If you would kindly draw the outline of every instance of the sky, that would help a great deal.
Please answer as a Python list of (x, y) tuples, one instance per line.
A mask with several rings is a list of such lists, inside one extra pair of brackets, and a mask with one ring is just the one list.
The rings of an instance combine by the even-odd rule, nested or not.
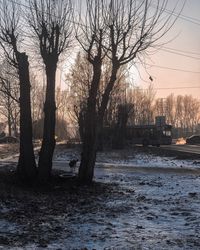
[[(146, 61), (146, 69), (139, 65), (137, 66), (138, 70), (131, 69), (130, 75), (136, 85), (141, 87), (143, 89), (147, 89), (151, 82), (156, 92), (156, 97), (166, 98), (171, 93), (184, 95), (188, 94), (200, 99), (200, 14), (199, 16), (200, 8), (200, 0), (186, 0), (185, 6), (181, 13), (181, 15), (177, 20), (173, 27), (160, 42), (166, 43), (163, 48), (157, 51), (156, 54), (150, 56)], [(66, 58), (68, 58), (66, 65), (62, 65), (58, 68), (57, 79), (58, 84), (66, 87), (65, 80), (65, 75), (74, 62), (75, 52), (73, 57), (72, 54)], [(176, 2), (179, 2), (176, 12), (178, 13), (184, 1), (185, 0), (168, 0), (169, 2), (167, 9), (172, 10)], [(153, 81), (149, 80), (149, 76), (152, 76)]]
[[(151, 82), (156, 90), (156, 96), (163, 98), (172, 93), (176, 95), (192, 95), (196, 98), (200, 98), (200, 13), (200, 0), (187, 0), (184, 8), (180, 16), (171, 30), (161, 41), (166, 42), (172, 39), (172, 41), (164, 45), (164, 47), (148, 59), (147, 62), (146, 70), (141, 66), (139, 67), (140, 75), (136, 74), (138, 76), (134, 79), (143, 89), (147, 88)], [(175, 2), (174, 0), (169, 0), (168, 10), (173, 7)], [(154, 80), (150, 82), (149, 76)], [(183, 3), (183, 0), (179, 0), (180, 4)]]

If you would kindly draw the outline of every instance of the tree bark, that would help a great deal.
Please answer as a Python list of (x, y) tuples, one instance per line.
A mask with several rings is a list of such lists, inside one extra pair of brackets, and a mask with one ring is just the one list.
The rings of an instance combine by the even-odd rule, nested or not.
[(55, 92), (55, 84), (56, 68), (56, 64), (46, 65), (47, 86), (46, 93), (46, 97), (44, 107), (44, 120), (43, 139), (41, 149), (39, 155), (39, 180), (43, 182), (44, 182), (48, 181), (51, 175), (52, 167), (52, 161), (55, 145), (55, 135), (56, 113)]
[(12, 128), (11, 113), (11, 107), (10, 98), (8, 95), (8, 135), (11, 136), (12, 132)]
[(94, 169), (96, 158), (96, 146), (97, 142), (96, 123), (96, 115), (94, 111), (90, 110), (90, 117), (88, 117), (87, 122), (87, 126), (85, 132), (81, 157), (81, 162), (79, 170), (79, 182), (83, 184), (89, 184), (92, 182), (94, 173)]
[(98, 114), (98, 129), (97, 127), (98, 133), (98, 138), (100, 138), (100, 140), (99, 149), (102, 150), (103, 148), (102, 136), (103, 132), (103, 124), (105, 112), (107, 107), (110, 96), (110, 94), (113, 88), (116, 81), (117, 76), (117, 72), (118, 72), (120, 66), (119, 63), (115, 63), (115, 65), (113, 65), (112, 70), (111, 76), (104, 92)]
[(117, 78), (117, 73), (120, 67), (120, 65), (117, 61), (116, 63), (113, 63), (112, 70), (112, 72), (110, 78), (103, 95), (102, 98), (101, 104), (98, 115), (99, 116), (99, 120), (102, 122), (103, 122), (104, 114), (105, 114), (105, 110), (106, 110), (110, 95), (111, 92), (113, 88)]
[(93, 179), (94, 173), (94, 168), (96, 159), (97, 143), (97, 120), (96, 103), (97, 93), (100, 81), (101, 73), (101, 62), (97, 62), (93, 64), (93, 73), (94, 71), (93, 78), (91, 84), (91, 88), (89, 94), (87, 108), (86, 112), (85, 127), (84, 135), (82, 152), (81, 157), (81, 162), (79, 170), (79, 182), (83, 184), (91, 184)]
[(19, 78), (20, 82), (20, 153), (17, 168), (17, 172), (20, 178), (24, 181), (29, 183), (35, 180), (37, 173), (34, 153), (32, 139), (32, 128), (31, 107), (30, 88), (29, 67), (28, 58), (25, 53), (17, 53), (18, 69)]

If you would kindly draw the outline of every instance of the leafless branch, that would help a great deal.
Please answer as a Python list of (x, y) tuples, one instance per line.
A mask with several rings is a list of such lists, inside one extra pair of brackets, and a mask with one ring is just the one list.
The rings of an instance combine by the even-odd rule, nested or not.
[(56, 1), (44, 0), (29, 0), (30, 11), (27, 16), (27, 19), (33, 33), (30, 34), (35, 42), (39, 43), (40, 51), (43, 60), (48, 61), (50, 57), (58, 60), (60, 54), (66, 50), (70, 45), (72, 41), (71, 37), (73, 30), (73, 9), (71, 0), (60, 0)]

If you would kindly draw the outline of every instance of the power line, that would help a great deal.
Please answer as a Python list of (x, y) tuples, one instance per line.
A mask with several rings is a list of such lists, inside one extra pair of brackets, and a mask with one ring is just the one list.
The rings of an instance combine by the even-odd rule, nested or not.
[[(21, 6), (25, 8), (31, 10), (35, 10), (30, 6), (26, 5), (22, 3), (19, 3), (13, 0), (7, 0), (10, 2), (15, 4), (19, 6)], [(86, 27), (87, 27), (87, 26), (81, 23), (67, 19), (65, 20), (71, 23), (76, 24)], [(58, 18), (59, 18), (59, 16), (53, 15), (47, 12), (45, 12), (43, 13), (49, 16), (52, 16)], [(41, 11), (39, 10), (39, 12), (43, 12)]]
[(177, 52), (174, 51), (176, 50), (172, 51), (168, 49), (160, 49), (163, 51), (173, 54), (182, 56), (193, 59), (200, 60), (200, 57), (196, 57), (184, 54)]
[[(177, 13), (166, 9), (163, 9), (159, 8), (161, 11), (162, 9), (162, 11), (177, 17), (184, 20), (192, 23), (198, 25), (200, 25), (200, 19), (195, 18), (188, 16)], [(13, 0), (7, 0), (9, 1), (16, 4), (20, 6), (22, 6), (26, 8), (32, 9), (31, 7), (22, 3), (19, 3)], [(158, 9), (157, 7), (152, 4), (151, 5), (152, 7)]]
[(163, 46), (163, 48), (174, 51), (177, 51), (182, 53), (189, 54), (200, 55), (200, 53), (192, 51), (189, 51), (177, 49), (169, 47), (167, 47)]
[(168, 14), (170, 14), (181, 19), (185, 21), (187, 21), (196, 25), (200, 25), (200, 19), (194, 18), (186, 15), (180, 14), (170, 10), (166, 9), (158, 8), (158, 6), (156, 6), (153, 4), (151, 4), (152, 7), (160, 10), (167, 13)]
[[(153, 90), (170, 90), (185, 89), (200, 89), (200, 85), (199, 87), (173, 87), (169, 88), (171, 87), (167, 88), (168, 87), (164, 88), (166, 87), (160, 88), (153, 88)], [(145, 91), (150, 89), (147, 88), (139, 88), (140, 90), (144, 90)]]
[[(163, 11), (165, 12), (172, 15), (177, 17), (185, 21), (187, 21), (196, 25), (200, 25), (200, 20), (198, 19), (194, 19), (188, 16), (179, 14), (178, 13), (167, 10)], [(192, 21), (195, 20), (197, 21)]]
[(180, 71), (185, 73), (189, 73), (200, 74), (200, 72), (198, 71), (193, 71), (177, 68), (166, 67), (164, 66), (154, 65), (146, 63), (146, 65), (147, 65), (151, 67), (157, 67), (158, 68), (171, 70), (176, 71)]
[(157, 90), (164, 90), (179, 89), (199, 89), (200, 87), (200, 86), (187, 86), (185, 87), (182, 86), (178, 87), (170, 87), (156, 88), (153, 89)]
[[(182, 56), (187, 57), (193, 59), (200, 60), (200, 58), (198, 57), (194, 57), (189, 55), (181, 54), (184, 53), (196, 54), (193, 52), (188, 52), (176, 49), (164, 47), (164, 49), (160, 49), (166, 52)], [(190, 17), (185, 15), (179, 14), (175, 12), (167, 10), (168, 9), (163, 9), (163, 11), (171, 14), (176, 16), (180, 18), (188, 18), (186, 21), (190, 21), (188, 19), (193, 19), (191, 20), (199, 21), (199, 26), (200, 24), (200, 20), (195, 18)], [(186, 70), (170, 68), (158, 66), (153, 65), (155, 66), (153, 67), (157, 67), (164, 68), (174, 70), (185, 72), (194, 73), (200, 73), (200, 72), (195, 72)], [(29, 9), (33, 9), (31, 7), (22, 3), (19, 3), (13, 0), (7, 0), (9, 1), (16, 4), (20, 6), (22, 6)], [(151, 4), (154, 8), (156, 7)], [(85, 25), (81, 24), (79, 25), (83, 25), (83, 26)], [(71, 20), (68, 21), (72, 22)], [(181, 52), (183, 53), (178, 53)], [(161, 8), (160, 10), (162, 10)], [(79, 24), (78, 22), (77, 24)], [(199, 53), (198, 55), (200, 55)]]

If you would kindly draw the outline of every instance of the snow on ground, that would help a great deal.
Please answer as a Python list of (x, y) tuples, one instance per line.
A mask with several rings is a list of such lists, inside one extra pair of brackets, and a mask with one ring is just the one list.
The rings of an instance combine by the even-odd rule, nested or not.
[[(167, 249), (178, 250), (200, 250), (200, 174), (190, 174), (176, 171), (176, 173), (159, 171), (162, 168), (175, 168), (179, 169), (186, 168), (199, 168), (200, 164), (198, 160), (177, 160), (170, 157), (163, 157), (128, 151), (113, 151), (105, 153), (99, 153), (97, 157), (98, 166), (95, 179), (98, 182), (106, 184), (112, 184), (113, 189), (110, 193), (104, 192), (86, 199), (83, 195), (78, 196), (78, 200), (72, 197), (73, 201), (65, 211), (49, 215), (43, 215), (42, 221), (38, 220), (34, 227), (34, 232), (40, 232), (39, 240), (27, 242), (22, 246), (18, 243), (10, 247), (1, 244), (2, 237), (9, 234), (23, 235), (27, 229), (27, 225), (7, 219), (2, 214), (9, 213), (9, 209), (18, 209), (16, 208), (11, 208), (5, 203), (0, 206), (1, 215), (0, 220), (0, 249), (54, 249), (73, 250), (77, 249), (118, 250), (146, 249), (159, 250)], [(72, 149), (57, 150), (54, 159), (57, 162), (67, 162), (74, 158), (80, 157), (80, 151)], [(143, 172), (130, 171), (131, 167), (147, 167), (148, 170), (154, 167), (158, 167), (158, 171), (154, 172), (149, 171)], [(43, 211), (45, 203), (39, 204), (37, 210)], [(51, 205), (56, 209), (65, 199), (62, 200), (57, 203)], [(52, 237), (52, 234), (58, 234), (58, 237)], [(130, 167), (127, 172), (125, 166)]]
[[(167, 157), (150, 154), (148, 154), (144, 152), (139, 152), (132, 150), (116, 150), (118, 151), (99, 152), (97, 155), (97, 162), (96, 166), (113, 166), (111, 167), (118, 166), (124, 166), (131, 167), (129, 166), (138, 167), (157, 167), (162, 168), (160, 167), (167, 168), (191, 168), (193, 169), (200, 168), (200, 160), (186, 160), (176, 159), (173, 157)], [(59, 162), (68, 162), (73, 159), (80, 159), (80, 153), (78, 150), (70, 149), (62, 149), (62, 150), (55, 153), (54, 160)]]
[[(109, 180), (120, 184), (121, 191), (123, 195), (113, 200), (108, 199), (104, 201), (104, 207), (102, 207), (102, 200), (98, 201), (96, 205), (100, 207), (99, 211), (94, 214), (87, 214), (84, 216), (80, 215), (73, 225), (71, 226), (72, 230), (75, 234), (64, 240), (62, 247), (67, 246), (71, 249), (81, 249), (83, 246), (89, 249), (200, 249), (200, 239), (199, 235), (200, 231), (199, 194), (199, 178), (189, 177), (189, 178), (173, 176), (153, 175), (114, 175), (110, 174), (100, 179)], [(76, 242), (75, 246), (72, 242)]]
[(134, 155), (129, 155), (129, 154), (122, 158), (119, 157), (121, 156), (116, 154), (116, 156), (113, 160), (112, 153), (111, 155), (99, 154), (97, 160), (103, 164), (109, 165), (117, 165), (145, 167), (158, 167), (169, 168), (180, 167), (193, 168), (199, 166), (200, 168), (200, 161), (195, 163), (194, 160), (177, 160), (173, 158), (175, 157), (162, 157), (149, 154), (141, 153), (137, 153)]

